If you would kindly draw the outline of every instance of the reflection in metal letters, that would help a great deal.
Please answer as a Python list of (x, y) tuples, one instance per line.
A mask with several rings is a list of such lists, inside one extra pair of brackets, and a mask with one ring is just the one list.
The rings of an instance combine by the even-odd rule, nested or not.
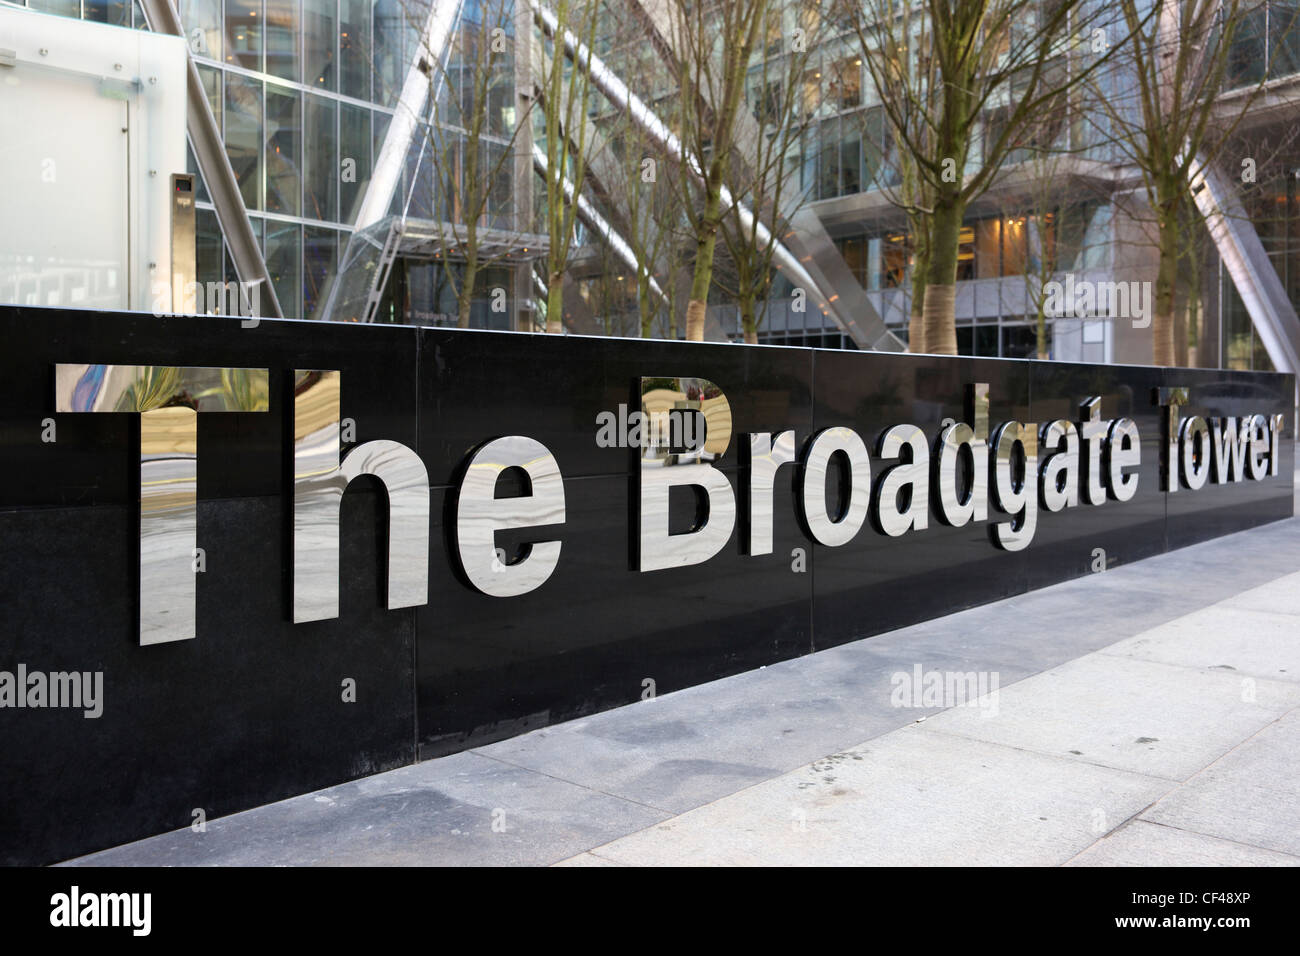
[(1042, 426), (1039, 443), (1043, 453), (1040, 480), (1041, 507), (1049, 513), (1056, 513), (1068, 508), (1077, 506), (1079, 502), (1079, 435), (1074, 423), (1064, 420), (1056, 420)]
[[(798, 497), (806, 525), (815, 540), (826, 546), (840, 546), (852, 540), (867, 519), (871, 497), (871, 467), (866, 447), (858, 434), (847, 427), (832, 427), (821, 431), (811, 442), (805, 454), (801, 480), (801, 492)], [(848, 498), (841, 516), (832, 519), (828, 511), (826, 497), (826, 479), (831, 457), (837, 453), (843, 453), (847, 459), (849, 468)]]
[(265, 412), (268, 408), (268, 371), (263, 369), (58, 364), (55, 378), (56, 412), (138, 413), (140, 417), (139, 642), (142, 646), (192, 639), (196, 636), (197, 458), (197, 412)]
[[(728, 542), (735, 524), (735, 495), (728, 478), (711, 464), (726, 455), (732, 435), (732, 411), (726, 396), (716, 384), (701, 378), (641, 377), (639, 383), (643, 436), (637, 477), (639, 505), (635, 563), (641, 572), (697, 564), (715, 556)], [(679, 452), (644, 436), (660, 434), (660, 426), (670, 429), (673, 410), (694, 410), (704, 416), (706, 437), (701, 448)], [(670, 534), (669, 505), (671, 486), (694, 486), (704, 493), (706, 505), (694, 527), (686, 533)]]
[(1250, 476), (1253, 480), (1262, 480), (1268, 473), (1267, 462), (1269, 454), (1269, 428), (1267, 420), (1261, 415), (1255, 414), (1243, 420), (1244, 426), (1250, 437), (1250, 452), (1248, 458), (1248, 465)]
[[(1154, 390), (1153, 400), (1162, 407), (1161, 416), (1162, 439), (1160, 477), (1161, 490), (1173, 493), (1179, 490), (1178, 472), (1179, 460), (1179, 428), (1181, 407), (1188, 405), (1190, 400), (1189, 391), (1186, 387), (1159, 387)], [(1095, 504), (1100, 502), (1090, 501)]]
[(1078, 431), (1082, 445), (1080, 459), (1081, 471), (1080, 484), (1083, 500), (1090, 505), (1103, 505), (1106, 500), (1106, 491), (1102, 465), (1103, 444), (1107, 433), (1108, 423), (1100, 419), (1100, 398), (1092, 397), (1080, 403)]
[(1179, 430), (1181, 446), (1181, 461), (1182, 479), (1186, 487), (1192, 490), (1198, 490), (1204, 486), (1210, 475), (1210, 437), (1208, 424), (1203, 417), (1193, 416), (1183, 421)]
[[(992, 494), (995, 507), (1011, 516), (1010, 521), (994, 523), (990, 528), (990, 539), (996, 547), (1009, 551), (1019, 551), (1028, 546), (1036, 530), (1038, 497), (1037, 470), (1037, 425), (1011, 421), (999, 426), (992, 440), (993, 468)], [(1020, 445), (1022, 460), (1019, 469), (1014, 459), (1016, 445)]]
[[(939, 521), (952, 526), (961, 526), (972, 520), (985, 521), (987, 516), (989, 389), (988, 383), (975, 383), (966, 387), (966, 421), (946, 426), (939, 434), (936, 479)], [(961, 451), (968, 448), (972, 463), (969, 485), (963, 498), (959, 492), (958, 469), (962, 466)]]
[(296, 623), (339, 617), (339, 525), (341, 500), (348, 483), (362, 475), (373, 475), (384, 484), (388, 499), (388, 542), (387, 607), (391, 609), (424, 605), (428, 602), (429, 490), (427, 471), (419, 456), (403, 444), (388, 440), (370, 441), (355, 448), (339, 462), (341, 373), (331, 370), (299, 370), (295, 372), (294, 405), (293, 616)]
[(773, 498), (775, 478), (780, 465), (794, 463), (796, 455), (794, 430), (786, 430), (773, 438), (771, 433), (754, 433), (749, 436), (748, 540), (747, 553), (751, 555), (771, 554), (773, 549)]
[[(542, 585), (552, 575), (560, 556), (561, 542), (552, 540), (525, 545), (518, 559), (510, 563), (502, 562), (494, 539), (497, 531), (565, 523), (566, 514), (563, 481), (556, 459), (537, 441), (523, 436), (510, 436), (488, 442), (473, 454), (456, 499), (456, 551), (462, 568), (470, 583), (482, 593), (498, 598), (525, 594)], [(523, 496), (496, 498), (497, 479), (509, 468), (521, 468), (528, 477), (529, 491)]]
[(914, 424), (892, 426), (882, 433), (878, 442), (877, 455), (884, 459), (899, 459), (905, 449), (909, 450), (909, 460), (885, 469), (878, 482), (875, 492), (876, 525), (881, 532), (892, 537), (900, 536), (909, 530), (924, 530), (928, 527), (930, 462), (928, 442), (924, 432)]
[(1124, 468), (1136, 468), (1140, 463), (1140, 438), (1136, 422), (1128, 418), (1120, 418), (1111, 423), (1106, 433), (1106, 478), (1108, 491), (1111, 497), (1120, 502), (1130, 501), (1136, 493), (1140, 476), (1136, 471), (1125, 474)]

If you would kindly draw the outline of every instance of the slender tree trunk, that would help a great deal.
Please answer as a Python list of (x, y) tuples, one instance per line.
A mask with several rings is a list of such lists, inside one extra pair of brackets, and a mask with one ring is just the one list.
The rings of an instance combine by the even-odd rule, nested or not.
[[(471, 235), (467, 242), (467, 255), (464, 267), (458, 304), (458, 327), (464, 329), (469, 327), (472, 302), (478, 268), (477, 246), (475, 238)], [(450, 262), (444, 262), (444, 268), (451, 268)]]
[(548, 272), (546, 330), (547, 334), (558, 334), (564, 332), (563, 321), (563, 301), (561, 293), (564, 272)]
[(640, 334), (642, 338), (650, 338), (652, 334), (654, 314), (649, 284), (647, 278), (644, 274), (638, 277), (638, 301), (640, 324)]
[(914, 240), (917, 244), (914, 256), (909, 307), (909, 320), (908, 351), (915, 354), (925, 353), (927, 348), (923, 311), (927, 276), (929, 265), (928, 245), (921, 237), (920, 228), (913, 227)]
[(939, 198), (932, 217), (931, 246), (923, 308), (923, 320), (926, 350), (934, 354), (957, 355), (955, 327), (955, 285), (960, 233), (964, 209), (955, 196)]
[(741, 296), (738, 304), (740, 310), (744, 344), (757, 344), (758, 340), (757, 335), (755, 302), (753, 296)]
[(690, 296), (686, 316), (686, 341), (703, 341), (708, 294), (712, 279), (714, 258), (720, 221), (721, 202), (719, 192), (710, 181), (705, 211), (701, 221), (700, 239), (698, 243)]
[(1167, 218), (1159, 226), (1159, 260), (1151, 331), (1153, 338), (1153, 363), (1160, 366), (1172, 366), (1176, 364), (1174, 325), (1174, 298), (1179, 248), (1179, 239), (1175, 223)]

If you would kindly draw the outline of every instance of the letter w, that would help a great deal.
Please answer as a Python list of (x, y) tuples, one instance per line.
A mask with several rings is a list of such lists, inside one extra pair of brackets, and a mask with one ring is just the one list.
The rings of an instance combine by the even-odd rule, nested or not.
[(1211, 420), (1212, 437), (1211, 448), (1214, 471), (1214, 482), (1225, 483), (1230, 480), (1237, 481), (1243, 480), (1246, 461), (1247, 446), (1250, 438), (1250, 429), (1242, 425), (1236, 418), (1227, 417)]

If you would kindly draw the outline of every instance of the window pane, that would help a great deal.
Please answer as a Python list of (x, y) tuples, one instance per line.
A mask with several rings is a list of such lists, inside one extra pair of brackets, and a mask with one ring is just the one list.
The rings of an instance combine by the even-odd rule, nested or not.
[(225, 139), (228, 157), (236, 176), (244, 203), (250, 209), (262, 209), (260, 194), (261, 160), (262, 95), (260, 82), (247, 79), (234, 73), (227, 73), (225, 77), (226, 85), (225, 120)]
[(1026, 254), (1026, 221), (1024, 217), (1011, 217), (1004, 222), (1003, 262), (1002, 275), (1007, 276), (1021, 275), (1025, 274)]
[(301, 302), (301, 254), (300, 227), (296, 224), (288, 224), (268, 220), (265, 224), (266, 235), (265, 254), (274, 289), (285, 318), (298, 318), (302, 317)]
[(836, 109), (848, 109), (862, 105), (861, 88), (862, 70), (860, 57), (850, 56), (836, 62), (831, 69), (831, 93), (836, 98)]
[(1263, 78), (1267, 62), (1265, 43), (1266, 11), (1261, 4), (1258, 8), (1243, 12), (1228, 53), (1225, 84), (1229, 89), (1259, 82)]
[(355, 222), (358, 204), (364, 193), (370, 177), (371, 163), (371, 122), (369, 110), (341, 103), (340, 126), (340, 205), (341, 221), (349, 223)]
[(223, 282), (223, 242), (221, 230), (215, 213), (209, 210), (199, 209), (196, 213), (196, 279), (204, 294), (201, 300), (196, 299), (196, 305), (199, 311), (209, 314), (219, 314), (220, 294), (215, 286)]
[(395, 105), (400, 94), (403, 77), (403, 27), (402, 4), (399, 0), (377, 0), (374, 7), (373, 20), (374, 52), (374, 101), (390, 107)]
[(226, 61), (253, 70), (261, 71), (262, 32), (263, 28), (261, 6), (261, 0), (226, 0)]
[(221, 0), (180, 0), (180, 13), (190, 50), (195, 56), (204, 57), (219, 61), (222, 59), (222, 41)]
[(296, 82), (300, 79), (298, 71), (298, 0), (265, 0), (266, 34), (266, 72), (279, 77)]
[(851, 120), (844, 121), (844, 136), (841, 143), (841, 195), (851, 195), (861, 191), (861, 168), (862, 162), (861, 131), (855, 128)]
[(370, 51), (370, 4), (364, 0), (341, 0), (339, 33), (340, 39), (341, 92), (346, 95), (368, 100), (370, 95), (371, 56)]
[(338, 36), (336, 29), (336, 0), (304, 0), (305, 62), (304, 82), (309, 86), (332, 91), (337, 90), (336, 47)]
[(131, 8), (129, 3), (124, 0), (84, 0), (85, 20), (126, 27), (131, 26)]
[(266, 106), (266, 149), (267, 177), (266, 210), (291, 215), (300, 215), (301, 165), (299, 145), (301, 138), (300, 99), (297, 91), (288, 91), (268, 84)]
[(304, 318), (317, 318), (316, 310), (322, 302), (330, 279), (336, 266), (338, 245), (338, 237), (334, 230), (304, 227), (304, 259), (303, 314)]
[(80, 17), (80, 0), (29, 0), (28, 6), (32, 10), (69, 17)]
[(1001, 219), (987, 219), (976, 222), (974, 226), (975, 250), (975, 278), (997, 278), (1000, 273), (1000, 253)]
[(1279, 2), (1273, 1), (1269, 6), (1269, 78), (1278, 78), (1300, 72), (1300, 5), (1295, 2)]
[(337, 153), (336, 132), (337, 107), (334, 100), (308, 94), (306, 98), (305, 113), (305, 134), (307, 146), (304, 155), (304, 217), (329, 221), (337, 221), (337, 185), (339, 181), (340, 167)]

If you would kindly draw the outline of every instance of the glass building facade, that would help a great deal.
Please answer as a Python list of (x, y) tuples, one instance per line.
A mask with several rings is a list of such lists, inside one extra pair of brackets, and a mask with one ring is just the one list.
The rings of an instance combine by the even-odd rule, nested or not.
[[(347, 241), (428, 15), (430, 0), (179, 0), (178, 6), (190, 49), (285, 317), (312, 318)], [(197, 176), (197, 280), (202, 284), (236, 280), (236, 273), (192, 152), (188, 170)], [(30, 9), (126, 27), (149, 29), (142, 7), (99, 0), (29, 0)], [(446, 210), (437, 207), (425, 142), (425, 156), (412, 154), (389, 211), (428, 219)], [(438, 299), (437, 266), (417, 266), (403, 282), (404, 303), (415, 313), (456, 312)], [(458, 58), (480, 40), (483, 8), (471, 0), (465, 3), (445, 78), (455, 84)], [(497, 149), (507, 149), (514, 81), (508, 76), (494, 88), (496, 116), (483, 139)], [(490, 205), (492, 224), (510, 223), (509, 196)], [(418, 136), (434, 142), (426, 123)]]

